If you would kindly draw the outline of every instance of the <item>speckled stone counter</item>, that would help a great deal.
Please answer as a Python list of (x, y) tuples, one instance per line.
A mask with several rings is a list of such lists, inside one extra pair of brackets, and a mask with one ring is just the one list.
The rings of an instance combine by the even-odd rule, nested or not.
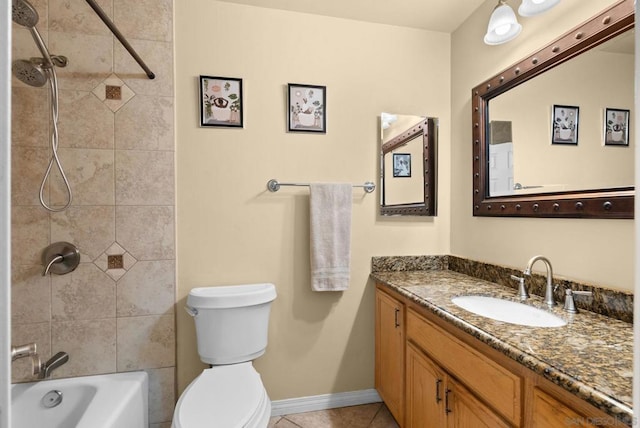
[[(584, 310), (576, 314), (565, 313), (560, 304), (551, 311), (568, 322), (566, 326), (554, 328), (539, 328), (515, 325), (479, 316), (465, 310), (452, 303), (452, 297), (463, 295), (485, 295), (518, 301), (514, 289), (448, 269), (448, 264), (439, 257), (429, 258), (403, 258), (402, 264), (417, 267), (424, 270), (382, 270), (385, 263), (396, 264), (400, 261), (387, 258), (374, 258), (371, 277), (409, 299), (428, 309), (437, 316), (454, 325), (516, 361), (590, 403), (625, 424), (632, 425), (633, 324)], [(541, 297), (534, 295), (525, 303), (547, 309)]]

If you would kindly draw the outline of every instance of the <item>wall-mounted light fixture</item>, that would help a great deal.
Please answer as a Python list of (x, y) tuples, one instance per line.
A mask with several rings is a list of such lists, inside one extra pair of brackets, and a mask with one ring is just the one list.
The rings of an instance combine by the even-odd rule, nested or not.
[[(488, 26), (486, 35), (484, 37), (484, 42), (489, 45), (496, 45), (505, 43), (513, 39), (519, 35), (522, 29), (512, 8), (507, 4), (507, 0), (499, 0), (491, 15)], [(523, 0), (518, 10), (519, 16), (528, 17), (540, 14), (550, 9), (559, 3), (561, 0)]]

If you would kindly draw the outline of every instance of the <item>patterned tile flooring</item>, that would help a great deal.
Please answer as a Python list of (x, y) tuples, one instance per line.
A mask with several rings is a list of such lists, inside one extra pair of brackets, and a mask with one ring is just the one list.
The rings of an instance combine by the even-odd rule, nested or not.
[(345, 407), (326, 410), (272, 417), (267, 428), (398, 428), (398, 425), (393, 418), (387, 408), (383, 403), (373, 403), (364, 405)]

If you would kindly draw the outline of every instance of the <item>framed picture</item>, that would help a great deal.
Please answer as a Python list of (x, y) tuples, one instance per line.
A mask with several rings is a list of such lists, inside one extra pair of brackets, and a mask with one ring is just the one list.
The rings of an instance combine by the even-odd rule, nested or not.
[(579, 107), (575, 106), (553, 105), (552, 116), (552, 144), (568, 144), (577, 145), (578, 142)]
[(293, 132), (309, 132), (326, 133), (326, 87), (322, 86), (288, 83), (288, 112), (287, 116), (288, 126), (288, 131)]
[(200, 126), (205, 127), (243, 127), (242, 79), (234, 78), (211, 76), (200, 76)]
[(614, 146), (629, 146), (629, 122), (630, 110), (620, 109), (606, 108), (604, 118), (604, 144)]
[(411, 177), (411, 154), (407, 153), (393, 153), (393, 177)]

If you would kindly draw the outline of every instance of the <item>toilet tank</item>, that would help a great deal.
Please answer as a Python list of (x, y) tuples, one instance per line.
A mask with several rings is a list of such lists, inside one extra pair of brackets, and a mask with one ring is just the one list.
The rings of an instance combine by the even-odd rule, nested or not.
[(188, 313), (194, 317), (196, 330), (198, 352), (202, 361), (212, 365), (234, 364), (255, 359), (264, 353), (267, 345), (269, 316), (271, 303), (276, 297), (275, 285), (268, 283), (254, 284), (201, 287), (192, 289), (188, 294), (186, 309)]

